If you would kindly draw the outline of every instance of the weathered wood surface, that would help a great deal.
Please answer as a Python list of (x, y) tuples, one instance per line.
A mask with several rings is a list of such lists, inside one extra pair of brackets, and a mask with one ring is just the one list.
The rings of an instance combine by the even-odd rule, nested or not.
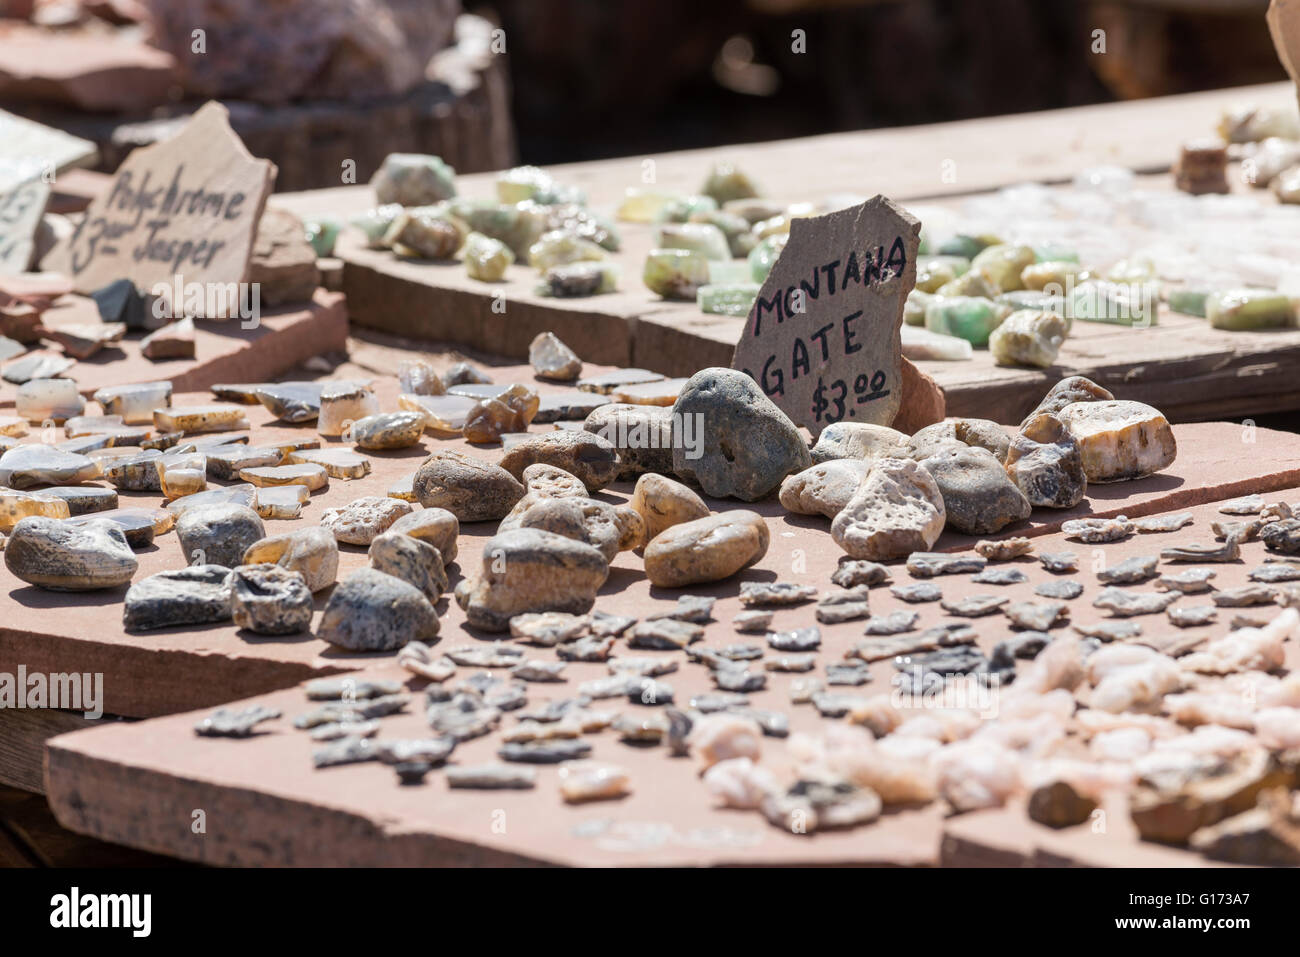
[(0, 708), (0, 787), (9, 787), (36, 793), (44, 793), (43, 754), (45, 740), (59, 734), (94, 726), (98, 723), (80, 713), (47, 708), (37, 709)]
[[(1288, 83), (924, 127), (864, 132), (555, 167), (555, 175), (586, 188), (594, 206), (609, 209), (651, 169), (656, 189), (696, 191), (710, 162), (722, 157), (736, 157), (776, 200), (803, 201), (838, 192), (883, 193), (899, 201), (954, 201), (961, 196), (1024, 181), (1063, 182), (1086, 166), (1109, 162), (1151, 174), (1167, 170), (1182, 140), (1211, 132), (1221, 109), (1243, 101), (1289, 104), (1295, 97)], [(728, 365), (744, 321), (701, 313), (692, 303), (662, 302), (642, 286), (639, 272), (652, 240), (650, 227), (620, 223), (625, 243), (615, 258), (624, 266), (620, 292), (590, 299), (558, 301), (534, 294), (535, 271), (523, 265), (512, 266), (502, 283), (486, 284), (467, 278), (462, 264), (407, 261), (363, 246), (352, 233), (338, 244), (353, 323), (522, 358), (537, 332), (552, 330), (589, 361), (651, 368), (672, 375), (688, 375), (706, 365)], [(1300, 331), (1254, 334), (1213, 331), (1204, 321), (1165, 312), (1156, 327), (1140, 330), (1078, 321), (1055, 366), (1047, 370), (999, 369), (982, 349), (969, 362), (917, 362), (945, 390), (949, 413), (1017, 423), (1053, 382), (1078, 373), (1158, 406), (1174, 421), (1222, 420), (1300, 408)], [(374, 205), (368, 186), (276, 195), (271, 202), (305, 214), (347, 215)], [(465, 196), (494, 196), (492, 176), (474, 175), (459, 180)], [(1167, 176), (1151, 183), (1168, 189)]]
[[(244, 701), (280, 708), (284, 717), (264, 725), (265, 732), (243, 742), (198, 738), (191, 729), (203, 711), (64, 735), (48, 742), (48, 797), (61, 823), (77, 832), (203, 863), (241, 865), (414, 865), (553, 864), (601, 866), (770, 864), (981, 865), (1026, 866), (1044, 863), (1201, 866), (1212, 863), (1189, 852), (1139, 842), (1121, 803), (1110, 802), (1102, 831), (1087, 825), (1054, 832), (1028, 821), (1019, 802), (1008, 808), (945, 818), (941, 802), (886, 814), (879, 822), (847, 832), (799, 836), (769, 826), (755, 813), (715, 809), (690, 759), (669, 759), (662, 748), (631, 748), (609, 731), (590, 735), (594, 758), (622, 764), (632, 775), (633, 793), (623, 800), (571, 807), (560, 800), (555, 767), (540, 767), (536, 791), (487, 793), (451, 790), (438, 769), (421, 786), (401, 787), (390, 768), (376, 763), (312, 770), (309, 738), (291, 727), (292, 717), (312, 707), (299, 687)], [(826, 522), (812, 518), (804, 528), (776, 522), (768, 558), (741, 577), (752, 580), (777, 577), (825, 586), (837, 556), (823, 546)], [(1105, 548), (1108, 564), (1177, 543), (1208, 542), (1220, 502), (1193, 507), (1194, 524), (1173, 534), (1140, 535)], [(1039, 551), (1075, 550), (1083, 559), (1083, 596), (1068, 603), (1072, 620), (1083, 625), (1106, 617), (1089, 605), (1102, 587), (1088, 568), (1089, 549), (1056, 533), (1039, 540)], [(787, 693), (792, 675), (769, 674), (769, 688), (751, 695), (753, 706), (787, 712), (793, 731), (814, 731), (825, 724), (808, 706), (790, 706)], [(656, 592), (619, 607), (636, 590), (621, 560), (598, 606), (645, 615), (675, 596)], [(741, 607), (732, 582), (692, 590), (719, 596), (704, 644), (717, 647), (738, 640), (728, 621)], [(562, 684), (529, 685), (529, 703), (572, 696), (578, 683), (606, 673), (603, 664), (569, 664)], [(410, 679), (410, 712), (383, 719), (381, 738), (425, 735), (420, 679)], [(1237, 610), (1223, 609), (1218, 624), (1179, 631), (1161, 615), (1141, 617), (1144, 639), (1166, 634), (1220, 636)], [(1240, 585), (1265, 556), (1263, 543), (1249, 542), (1239, 563), (1214, 566), (1221, 589)], [(666, 679), (680, 703), (712, 687), (702, 665), (684, 664)], [(858, 638), (860, 626), (822, 626), (821, 664), (838, 660)], [(465, 765), (494, 759), (498, 734), (460, 744), (451, 759)], [(1031, 580), (997, 590), (1014, 600), (1030, 598), (1033, 584), (1047, 577), (1033, 557), (1017, 560)], [(872, 664), (873, 682), (848, 692), (866, 695), (888, 693), (894, 672), (889, 661)], [(961, 575), (937, 579), (948, 598), (990, 591)], [(1007, 634), (1000, 618), (974, 621), (985, 653)], [(782, 770), (792, 761), (782, 741), (764, 738), (764, 763)], [(904, 606), (885, 587), (872, 590), (873, 613), (884, 614)], [(777, 612), (779, 629), (811, 622), (811, 611), (807, 607)], [(936, 604), (912, 606), (926, 628), (945, 618)], [(195, 807), (206, 811), (207, 833), (193, 835), (190, 824)], [(447, 616), (441, 646), (463, 643)], [(388, 664), (366, 674), (391, 678), (410, 677)], [(1300, 645), (1288, 644), (1287, 667), (1300, 667)], [(639, 710), (615, 699), (596, 705), (611, 710)], [(791, 569), (794, 548), (802, 549), (804, 564)], [(550, 658), (554, 652), (535, 648), (535, 657)], [(1276, 608), (1244, 610), (1274, 615)], [(910, 577), (897, 568), (895, 581)]]

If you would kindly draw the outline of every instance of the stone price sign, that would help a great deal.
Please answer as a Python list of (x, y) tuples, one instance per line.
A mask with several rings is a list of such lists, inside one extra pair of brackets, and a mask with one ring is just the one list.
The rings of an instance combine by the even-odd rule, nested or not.
[(901, 327), (904, 302), (915, 281), (920, 221), (885, 197), (878, 195), (864, 204), (817, 217), (792, 219), (790, 239), (761, 288), (734, 354), (733, 366), (754, 378), (763, 390), (798, 425), (806, 426), (815, 437), (825, 426), (842, 421), (890, 425), (901, 406)]
[(46, 207), (50, 192), (49, 185), (37, 179), (22, 184), (7, 192), (0, 194), (0, 275), (15, 275), (26, 271), (32, 258), (36, 232)]
[[(245, 280), (258, 224), (276, 173), (273, 163), (253, 158), (230, 127), (226, 107), (212, 101), (201, 108), (172, 140), (135, 150), (122, 165), (108, 189), (92, 203), (76, 232), (52, 253), (53, 267), (72, 276), (76, 291), (87, 294), (117, 279), (130, 278), (143, 293), (155, 288), (197, 284), (210, 288), (231, 288)], [(220, 310), (207, 318), (225, 318), (233, 312)]]

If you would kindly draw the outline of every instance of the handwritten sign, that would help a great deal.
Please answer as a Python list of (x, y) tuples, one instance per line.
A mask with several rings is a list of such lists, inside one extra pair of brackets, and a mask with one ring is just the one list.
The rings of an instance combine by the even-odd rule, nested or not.
[(1282, 64), (1296, 85), (1300, 95), (1300, 0), (1272, 0), (1266, 16), (1274, 44)]
[[(160, 287), (230, 288), (245, 280), (258, 223), (277, 170), (270, 161), (254, 159), (230, 127), (226, 107), (212, 101), (199, 109), (181, 131), (171, 140), (134, 150), (121, 166), (108, 189), (92, 202), (76, 232), (52, 252), (47, 268), (69, 273), (77, 292), (90, 293), (117, 279), (128, 278), (144, 293)], [(205, 318), (225, 318), (233, 314), (222, 307), (238, 301), (237, 295), (228, 301), (226, 296), (202, 297), (218, 304), (215, 312)]]
[(0, 275), (17, 275), (27, 271), (33, 255), (36, 231), (41, 221), (50, 193), (48, 184), (37, 178), (0, 195)]
[(890, 425), (901, 404), (901, 327), (904, 302), (915, 281), (920, 222), (887, 198), (879, 195), (858, 206), (817, 217), (792, 219), (789, 240), (760, 290), (734, 354), (733, 367), (745, 371), (796, 424), (806, 426), (815, 437), (825, 426), (842, 421)]
[(38, 178), (46, 180), (68, 168), (93, 164), (99, 155), (94, 143), (5, 111), (0, 110), (0, 193), (6, 193), (26, 182)]

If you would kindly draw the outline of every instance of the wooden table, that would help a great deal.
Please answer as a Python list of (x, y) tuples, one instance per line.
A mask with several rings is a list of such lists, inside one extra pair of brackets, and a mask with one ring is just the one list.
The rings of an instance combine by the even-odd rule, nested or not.
[[(839, 192), (888, 195), (905, 203), (954, 203), (966, 197), (1020, 182), (1063, 183), (1087, 166), (1110, 163), (1157, 177), (1151, 182), (1169, 189), (1167, 171), (1182, 140), (1211, 133), (1221, 110), (1246, 101), (1281, 106), (1295, 103), (1289, 83), (920, 127), (870, 131), (554, 167), (557, 178), (584, 187), (594, 207), (610, 209), (649, 173), (655, 189), (696, 192), (711, 161), (734, 157), (780, 202), (806, 201)], [(700, 312), (693, 303), (662, 302), (640, 282), (641, 265), (652, 241), (650, 227), (620, 223), (625, 243), (615, 258), (624, 268), (619, 293), (563, 302), (534, 295), (535, 270), (513, 265), (502, 283), (486, 284), (467, 278), (462, 264), (403, 261), (387, 251), (365, 249), (357, 234), (345, 234), (338, 244), (351, 319), (357, 324), (522, 358), (536, 333), (551, 330), (589, 361), (649, 368), (671, 375), (688, 375), (707, 365), (728, 365), (744, 321)], [(1054, 381), (1078, 373), (1160, 407), (1172, 421), (1222, 420), (1300, 408), (1300, 329), (1269, 333), (1228, 333), (1210, 329), (1204, 321), (1163, 311), (1159, 326), (1144, 330), (1078, 321), (1055, 366), (1047, 370), (998, 368), (982, 349), (970, 362), (918, 362), (945, 391), (949, 413), (1018, 423)], [(368, 186), (275, 195), (271, 201), (306, 215), (351, 215), (375, 204)], [(458, 180), (463, 196), (494, 196), (493, 176), (481, 173)]]

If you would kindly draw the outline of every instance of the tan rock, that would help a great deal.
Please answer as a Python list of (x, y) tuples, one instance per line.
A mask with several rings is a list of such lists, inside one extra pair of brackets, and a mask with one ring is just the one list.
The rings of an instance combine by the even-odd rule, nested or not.
[(410, 513), (413, 509), (407, 502), (384, 496), (367, 496), (355, 500), (342, 507), (325, 510), (321, 518), (321, 525), (330, 530), (341, 543), (370, 546), (375, 537), (386, 531), (399, 518)]
[(459, 522), (454, 514), (444, 509), (435, 507), (419, 509), (401, 517), (389, 527), (389, 532), (404, 534), (428, 543), (438, 549), (445, 564), (455, 560), (458, 550)]
[(829, 460), (786, 478), (782, 483), (779, 496), (782, 506), (789, 511), (799, 514), (819, 514), (833, 519), (847, 504), (873, 466), (869, 459), (842, 458)]
[(709, 508), (692, 489), (680, 482), (656, 473), (648, 473), (638, 478), (630, 504), (641, 516), (645, 524), (645, 535), (647, 543), (670, 527), (709, 516)]
[(240, 469), (239, 478), (260, 488), (288, 485), (302, 485), (310, 491), (316, 491), (327, 486), (329, 477), (324, 467), (314, 463), (288, 465)]
[(110, 522), (90, 520), (74, 524), (35, 515), (20, 520), (5, 544), (4, 555), (5, 565), (14, 576), (29, 584), (55, 591), (83, 591), (117, 587), (129, 583), (139, 565), (122, 531)]
[(904, 557), (912, 552), (930, 550), (942, 531), (946, 520), (944, 502), (937, 485), (926, 470), (915, 461), (903, 459), (887, 459), (879, 461), (832, 523), (832, 538), (851, 557), (878, 561)]
[(496, 465), (450, 450), (438, 450), (431, 455), (419, 466), (414, 481), (414, 491), (421, 505), (446, 509), (462, 522), (497, 520), (506, 516), (525, 493), (525, 488), (511, 473)]
[(248, 547), (242, 556), (242, 565), (272, 563), (302, 574), (313, 593), (331, 586), (337, 579), (339, 552), (337, 540), (329, 530), (319, 526), (315, 526), (293, 532), (261, 539)]
[(680, 587), (691, 584), (722, 580), (754, 564), (764, 556), (769, 545), (770, 535), (766, 522), (759, 514), (749, 510), (734, 510), (671, 526), (656, 537), (645, 548), (645, 569), (651, 584), (663, 587)]
[(904, 456), (909, 436), (890, 427), (866, 423), (838, 422), (827, 426), (820, 434), (810, 453), (814, 465), (838, 459), (872, 459)]
[(534, 464), (548, 464), (564, 470), (580, 479), (589, 492), (596, 491), (616, 480), (621, 469), (621, 463), (615, 446), (600, 436), (584, 431), (557, 430), (530, 437), (514, 446), (501, 457), (500, 466), (517, 479), (522, 478), (523, 469)]
[(1078, 443), (1087, 480), (1092, 483), (1107, 483), (1145, 477), (1172, 465), (1177, 453), (1176, 442), (1170, 424), (1157, 409), (1140, 402), (1114, 400), (1078, 402), (1066, 406), (1057, 414), (1071, 435)]
[(619, 551), (631, 549), (642, 545), (645, 532), (644, 521), (636, 511), (626, 506), (617, 506), (591, 499), (569, 497), (544, 500), (531, 507), (520, 518), (520, 527), (541, 529), (592, 545), (604, 556), (607, 562), (612, 561)]
[(436, 547), (425, 541), (390, 530), (374, 537), (368, 552), (372, 568), (403, 580), (419, 589), (431, 603), (436, 603), (449, 586), (442, 555)]

